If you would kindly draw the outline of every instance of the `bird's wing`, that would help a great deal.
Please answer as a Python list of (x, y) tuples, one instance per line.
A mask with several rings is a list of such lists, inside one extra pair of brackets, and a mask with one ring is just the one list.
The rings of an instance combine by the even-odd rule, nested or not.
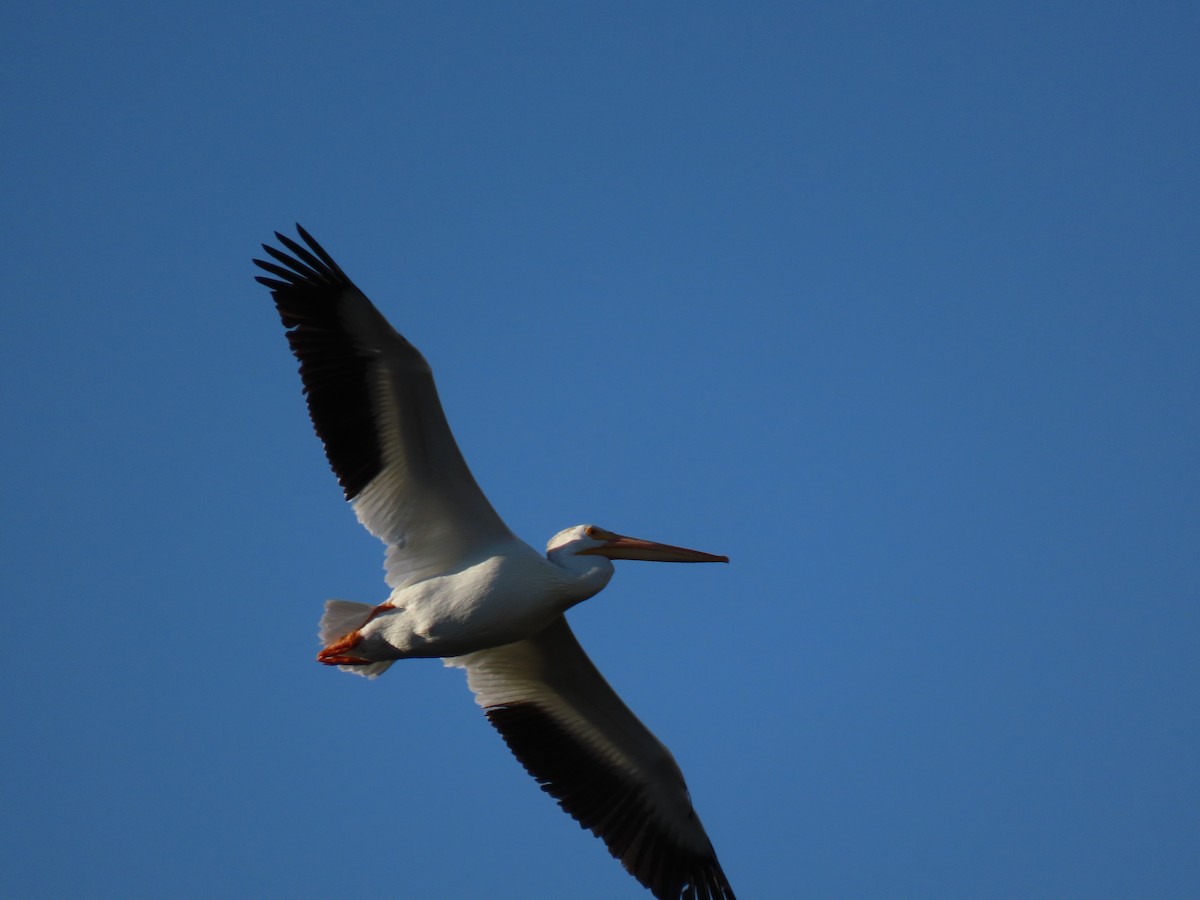
[(500, 647), (446, 660), (446, 664), (465, 668), (477, 701), (523, 766), (570, 816), (605, 842), (613, 856), (659, 900), (733, 900), (734, 896), (692, 803), (681, 772), (672, 755), (622, 702), (578, 644), (564, 617), (560, 617), (535, 637)]
[(443, 413), (429, 365), (417, 349), (398, 333), (304, 228), (296, 227), (307, 248), (277, 232), (275, 237), (291, 254), (264, 244), (263, 248), (275, 262), (253, 260), (271, 276), (255, 279), (269, 288), (300, 368), (310, 416), (336, 476), (363, 526), (387, 544), (387, 583), (395, 588), (453, 569), (457, 562), (512, 535), (477, 485), (460, 452)]

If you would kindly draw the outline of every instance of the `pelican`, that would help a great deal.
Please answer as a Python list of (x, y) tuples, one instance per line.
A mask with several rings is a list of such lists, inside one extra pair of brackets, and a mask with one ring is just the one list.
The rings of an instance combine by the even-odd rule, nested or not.
[(599, 592), (612, 579), (615, 559), (672, 562), (728, 562), (727, 557), (629, 537), (589, 524), (564, 529), (551, 538), (543, 555), (516, 537), (496, 513), (469, 471), (445, 418), (429, 365), (419, 351), (397, 332), (319, 244), (299, 225), (295, 228), (306, 246), (276, 231), (276, 239), (288, 252), (262, 244), (273, 261), (253, 260), (269, 277), (255, 276), (270, 291), (300, 371), (311, 419), (336, 477), (363, 527), (386, 544), (385, 579), (392, 593), (379, 605), (329, 599), (319, 626), (321, 663), (373, 678), (401, 658), (442, 658), (447, 666), (463, 668), (477, 702), (524, 768), (580, 825), (602, 839), (624, 868), (659, 900), (734, 900), (734, 895), (690, 799), (682, 773), (671, 754), (624, 704), (581, 648), (563, 614)]

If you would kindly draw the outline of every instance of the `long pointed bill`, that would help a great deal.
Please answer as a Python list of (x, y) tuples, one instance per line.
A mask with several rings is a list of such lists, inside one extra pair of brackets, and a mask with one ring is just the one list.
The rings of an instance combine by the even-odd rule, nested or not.
[(712, 562), (729, 562), (728, 557), (610, 533), (604, 545), (581, 552), (602, 555), (612, 559), (619, 559), (687, 563)]

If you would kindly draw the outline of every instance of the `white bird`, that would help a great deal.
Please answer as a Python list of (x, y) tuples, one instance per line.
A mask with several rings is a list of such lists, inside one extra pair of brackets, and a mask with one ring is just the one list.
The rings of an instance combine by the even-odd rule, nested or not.
[(362, 525), (387, 545), (385, 569), (391, 596), (378, 606), (330, 599), (320, 624), (320, 662), (373, 678), (404, 657), (441, 657), (446, 665), (464, 668), (477, 701), (523, 766), (567, 813), (605, 842), (613, 856), (658, 899), (734, 900), (734, 895), (692, 805), (681, 771), (670, 753), (621, 701), (581, 648), (564, 617), (564, 611), (601, 591), (612, 577), (614, 558), (680, 562), (729, 562), (726, 557), (622, 536), (589, 524), (565, 529), (550, 539), (544, 556), (512, 534), (475, 483), (445, 419), (429, 366), (418, 350), (396, 331), (318, 243), (297, 224), (307, 248), (277, 232), (276, 238), (292, 255), (264, 244), (263, 248), (277, 263), (253, 260), (273, 277), (256, 277), (271, 293), (299, 366), (310, 415), (331, 466)]

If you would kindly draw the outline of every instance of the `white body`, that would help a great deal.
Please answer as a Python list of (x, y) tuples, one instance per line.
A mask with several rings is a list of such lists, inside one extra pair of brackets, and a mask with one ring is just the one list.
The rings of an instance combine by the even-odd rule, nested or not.
[[(394, 590), (381, 611), (359, 628), (364, 640), (354, 648), (355, 654), (376, 661), (418, 657), (454, 657), (511, 643), (540, 632), (570, 607), (597, 594), (612, 578), (613, 565), (605, 556), (570, 556), (568, 569), (560, 558), (553, 561), (515, 538), (465, 561), (456, 571), (433, 576)], [(360, 667), (344, 666), (350, 672)]]

